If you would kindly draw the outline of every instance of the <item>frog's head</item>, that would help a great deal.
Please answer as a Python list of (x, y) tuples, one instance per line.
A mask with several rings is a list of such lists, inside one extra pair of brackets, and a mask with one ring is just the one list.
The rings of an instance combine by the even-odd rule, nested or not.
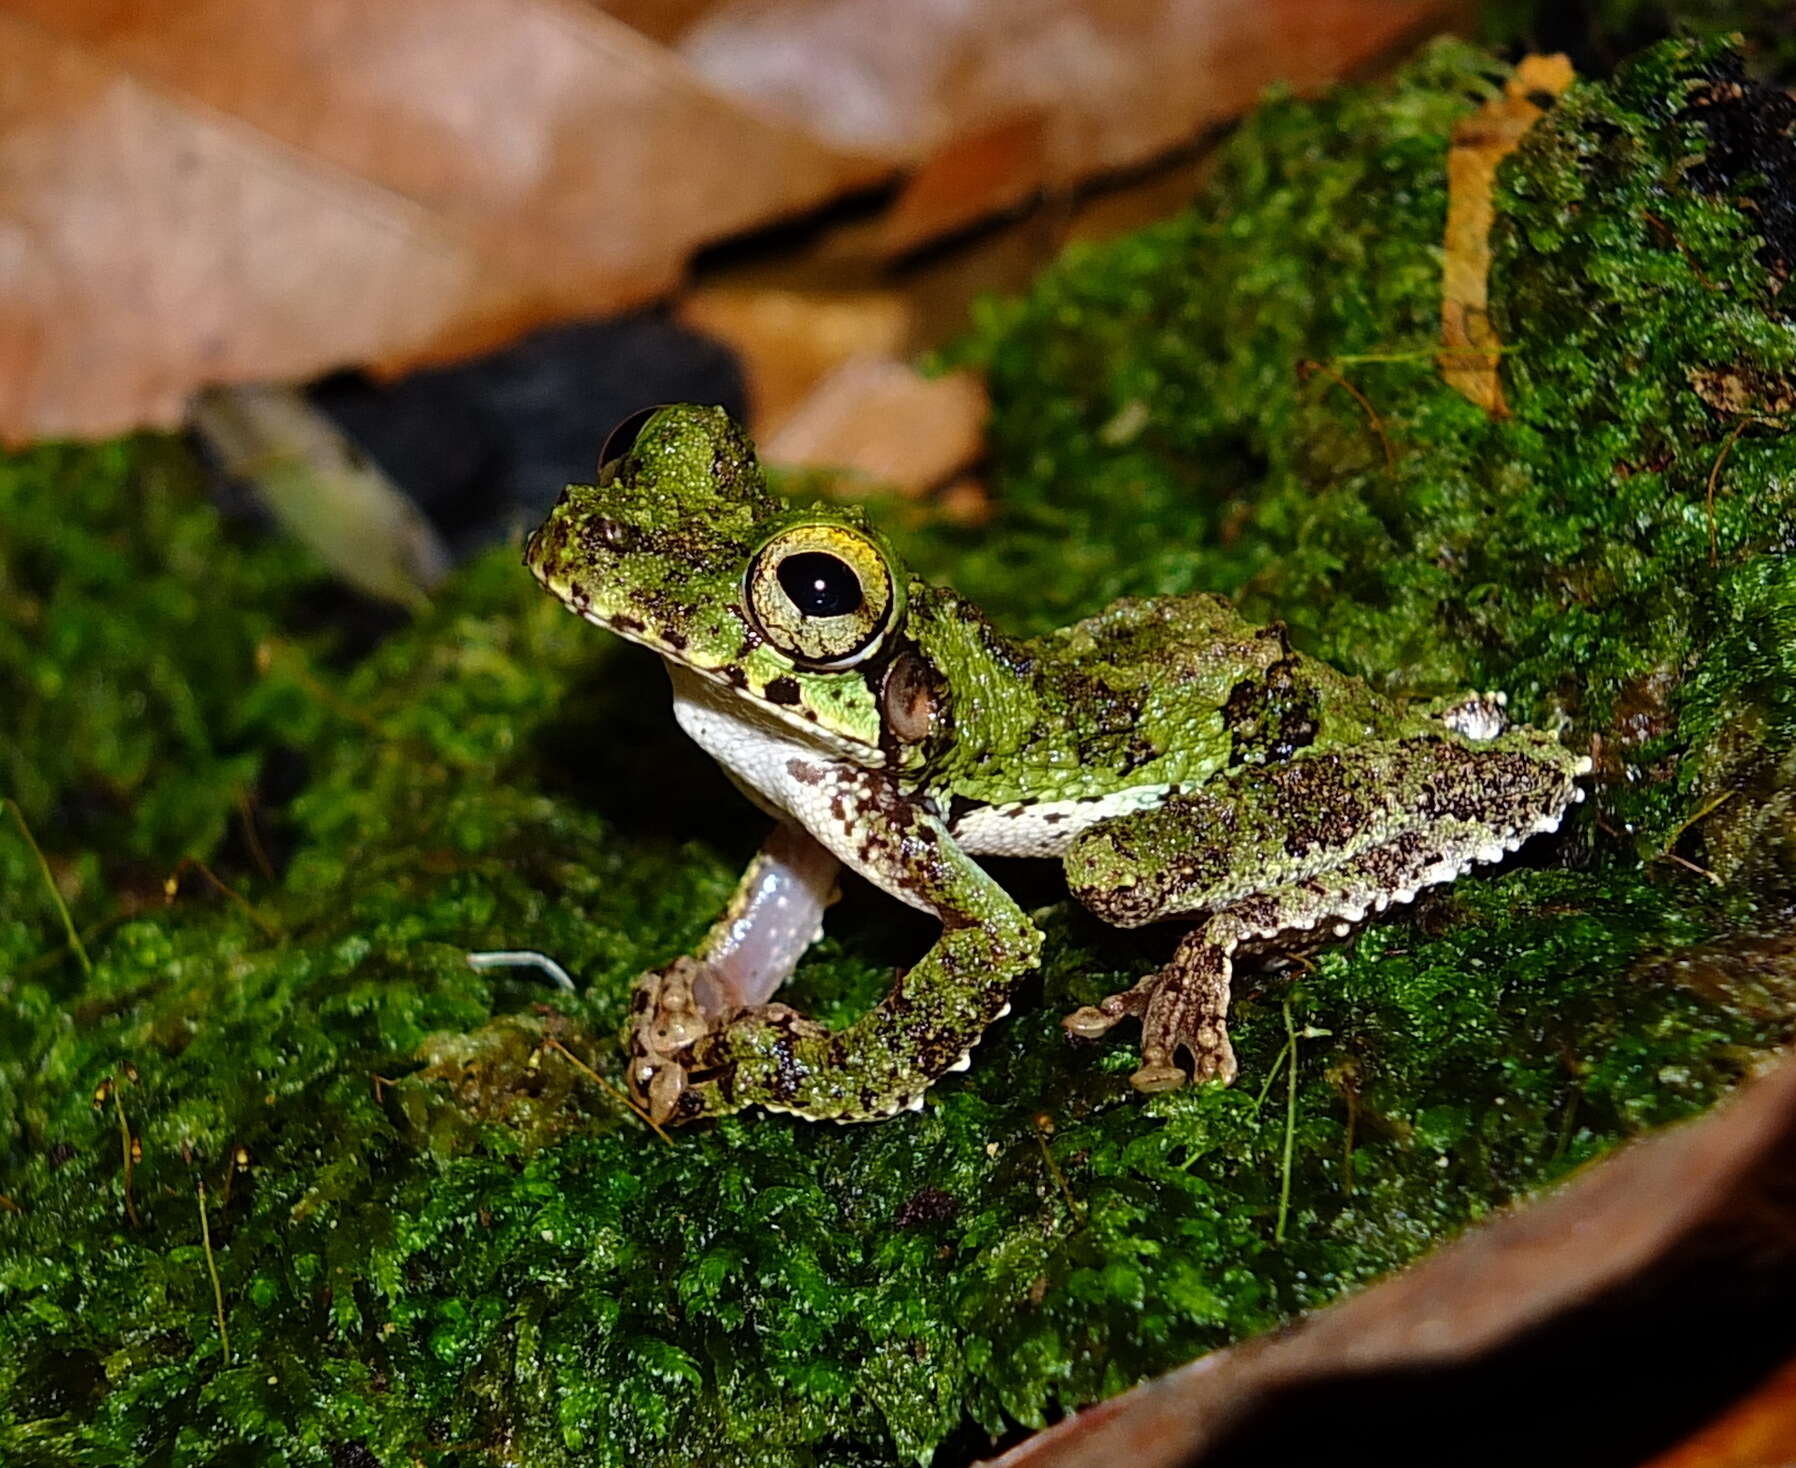
[(829, 507), (795, 510), (767, 491), (749, 439), (720, 407), (681, 405), (648, 410), (619, 426), (607, 443), (596, 485), (571, 485), (527, 545), (525, 563), (545, 587), (572, 610), (757, 705), (766, 714), (863, 763), (880, 763), (881, 676), (905, 619), (905, 578), (897, 559), (858, 510)]

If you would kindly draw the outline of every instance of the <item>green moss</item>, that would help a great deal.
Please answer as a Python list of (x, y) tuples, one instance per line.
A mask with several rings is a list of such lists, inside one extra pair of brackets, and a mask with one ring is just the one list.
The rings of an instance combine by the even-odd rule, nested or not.
[[(0, 827), (0, 1148), (0, 1458), (23, 1465), (481, 1463), (867, 1464), (964, 1458), (986, 1441), (1322, 1302), (1629, 1135), (1700, 1110), (1789, 1029), (1790, 999), (1739, 946), (1782, 871), (1722, 817), (1779, 801), (1741, 796), (1679, 833), (1700, 806), (1731, 789), (1778, 795), (1792, 745), (1788, 440), (1706, 404), (1689, 370), (1722, 369), (1768, 394), (1791, 370), (1762, 180), (1717, 174), (1711, 125), (1687, 106), (1723, 58), (1676, 47), (1570, 96), (1503, 171), (1496, 283), (1512, 418), (1491, 423), (1433, 371), (1446, 134), (1496, 79), (1476, 52), (1436, 48), (1392, 86), (1267, 105), (1229, 146), (1214, 195), (1172, 224), (1066, 259), (1025, 301), (991, 309), (965, 356), (990, 370), (1002, 523), (979, 533), (911, 532), (906, 547), (1018, 626), (1052, 624), (1124, 591), (1230, 588), (1310, 648), (1394, 687), (1506, 686), (1526, 714), (1601, 740), (1601, 789), (1582, 824), (1514, 869), (1437, 892), (1410, 916), (1239, 983), (1236, 1088), (1137, 1098), (1127, 1044), (1072, 1045), (1056, 1021), (1158, 961), (1171, 935), (1108, 931), (1045, 889), (1048, 967), (921, 1114), (849, 1129), (750, 1115), (660, 1141), (566, 1060), (564, 1047), (612, 1078), (627, 982), (704, 931), (760, 823), (666, 720), (655, 663), (568, 618), (500, 551), (462, 574), (438, 605), (351, 670), (322, 664), (297, 634), (305, 569), (281, 552), (227, 544), (156, 445), (40, 452), (0, 470), (0, 484), (67, 483), (62, 499), (20, 491), (0, 518), (0, 588), (87, 629), (61, 661), (108, 696), (160, 656), (196, 686), (191, 721), (91, 701), (47, 700), (7, 756), (33, 824), (92, 929), (95, 974), (83, 980), (23, 844)], [(799, 979), (803, 1002), (835, 1016), (866, 1000), (927, 938), (888, 902), (852, 892)], [(98, 770), (112, 775), (113, 847), (146, 871), (198, 856), (244, 901), (190, 883), (172, 908), (142, 913), (72, 811)], [(308, 776), (279, 816), (293, 856), (276, 882), (225, 834), (232, 787), (292, 749)], [(582, 976), (575, 998), (464, 966), (468, 947), (541, 947)], [(60, 648), (40, 615), (0, 644), (0, 678), (35, 687)], [(1723, 888), (1657, 856), (1671, 838), (1689, 862), (1735, 853)], [(231, 1346), (225, 1359), (200, 1223), (201, 1180)], [(1294, 1082), (1290, 1203), (1279, 1242), (1287, 1086)], [(1379, 424), (1326, 375), (1298, 371), (1322, 360), (1373, 404)], [(142, 1147), (126, 1193), (119, 1113)], [(90, 755), (147, 738), (136, 763)], [(130, 574), (99, 574), (122, 543)]]

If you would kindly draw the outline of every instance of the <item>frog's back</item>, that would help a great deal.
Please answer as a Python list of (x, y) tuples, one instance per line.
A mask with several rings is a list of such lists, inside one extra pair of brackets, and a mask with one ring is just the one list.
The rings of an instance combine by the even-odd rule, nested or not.
[(1116, 684), (1184, 686), (1200, 700), (1218, 706), (1245, 671), (1260, 670), (1289, 653), (1281, 626), (1257, 627), (1245, 620), (1224, 597), (1208, 594), (1123, 599), (1084, 619), (1025, 644), (1046, 664), (1058, 664)]
[[(1195, 595), (1120, 600), (1089, 618), (1026, 644), (1037, 657), (1044, 691), (1059, 685), (1093, 777), (1110, 789), (1133, 784), (1194, 784), (1234, 766), (1282, 760), (1301, 748), (1362, 739), (1394, 717), (1391, 708), (1362, 682), (1292, 648), (1284, 624), (1255, 625), (1219, 595)], [(1108, 740), (1108, 759), (1096, 752)]]

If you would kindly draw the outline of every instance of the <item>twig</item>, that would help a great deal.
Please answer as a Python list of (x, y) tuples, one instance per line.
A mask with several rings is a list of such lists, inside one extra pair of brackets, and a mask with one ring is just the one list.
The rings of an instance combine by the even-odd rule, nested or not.
[(93, 972), (92, 964), (73, 922), (70, 912), (55, 881), (53, 873), (44, 854), (35, 839), (27, 823), (22, 809), (16, 801), (7, 796), (3, 801), (10, 809), (25, 841), (35, 857), (66, 932), (68, 945), (74, 952), (86, 978), (91, 979)]
[(581, 1072), (598, 1085), (627, 1110), (646, 1124), (665, 1143), (671, 1145), (671, 1139), (646, 1111), (639, 1107), (634, 1101), (576, 1055), (558, 1039), (551, 1037), (543, 1042), (544, 1048), (554, 1050), (561, 1054)]
[(245, 834), (246, 845), (259, 872), (267, 882), (273, 883), (278, 879), (256, 828), (254, 808), (247, 795), (240, 789), (234, 792), (234, 804)]
[(206, 1203), (206, 1189), (203, 1179), (196, 1179), (197, 1198), (202, 1235), (202, 1245), (215, 1301), (216, 1320), (220, 1337), (223, 1363), (228, 1366), (232, 1361), (220, 1279), (216, 1266), (211, 1244)]
[(1046, 1165), (1061, 1193), (1076, 1224), (1082, 1227), (1086, 1220), (1085, 1211), (1075, 1198), (1062, 1171), (1053, 1156), (1047, 1140), (1055, 1130), (1052, 1118), (1045, 1113), (1039, 1113), (1034, 1119), (1034, 1132)]
[(478, 972), (493, 969), (527, 967), (537, 969), (557, 988), (565, 992), (576, 992), (576, 986), (564, 967), (548, 955), (532, 950), (493, 950), (489, 951), (470, 951), (465, 954), (467, 965)]
[(1382, 446), (1387, 470), (1395, 469), (1395, 458), (1393, 448), (1380, 417), (1364, 393), (1333, 368), (1320, 361), (1305, 359), (1298, 362), (1297, 369), (1301, 381), (1316, 373), (1321, 373), (1352, 396), (1366, 414)]
[(1691, 861), (1672, 852), (1667, 851), (1660, 854), (1660, 858), (1669, 861), (1705, 878), (1718, 887), (1724, 885), (1722, 878), (1713, 872)]
[(221, 880), (202, 860), (188, 856), (180, 862), (164, 883), (165, 895), (172, 901), (179, 889), (181, 873), (190, 868), (196, 870), (209, 881), (216, 890), (240, 907), (255, 927), (271, 942), (278, 942), (282, 935), (279, 929), (268, 922), (249, 901)]
[(1687, 830), (1737, 794), (1736, 790), (1727, 790), (1709, 800), (1677, 826), (1669, 835), (1664, 844), (1664, 853), (1668, 853), (1670, 849)]
[(1712, 568), (1718, 566), (1718, 530), (1715, 506), (1717, 483), (1720, 470), (1746, 426), (1755, 419), (1743, 416), (1729, 434), (1716, 458), (1708, 476), (1705, 500), (1710, 544), (1709, 562)]

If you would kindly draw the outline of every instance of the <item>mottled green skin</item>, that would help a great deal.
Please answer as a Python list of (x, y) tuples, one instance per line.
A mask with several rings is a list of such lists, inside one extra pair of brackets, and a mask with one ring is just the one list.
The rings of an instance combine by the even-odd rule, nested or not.
[[(1165, 918), (1210, 919), (1208, 937), (1131, 991), (1069, 1018), (1072, 1032), (1093, 1037), (1127, 1014), (1144, 1022), (1142, 1090), (1182, 1084), (1175, 1055), (1189, 1054), (1198, 1078), (1232, 1079), (1236, 1064), (1225, 1034), (1230, 956), (1238, 945), (1365, 914), (1558, 826), (1578, 763), (1550, 734), (1506, 729), (1495, 701), (1407, 707), (1292, 649), (1282, 625), (1252, 627), (1217, 596), (1124, 600), (1072, 626), (1025, 642), (1003, 637), (972, 603), (910, 577), (857, 510), (792, 510), (767, 492), (749, 444), (720, 408), (663, 408), (593, 486), (571, 486), (526, 549), (527, 566), (571, 610), (658, 651), (673, 669), (681, 720), (758, 803), (892, 894), (942, 919), (943, 936), (872, 1011), (842, 1032), (826, 1031), (782, 1004), (735, 1003), (723, 969), (768, 868), (752, 865), (735, 900), (696, 955), (645, 977), (637, 992), (632, 1085), (658, 1120), (686, 1120), (761, 1104), (815, 1118), (871, 1120), (917, 1104), (935, 1078), (960, 1065), (1039, 955), (1040, 933), (972, 858), (978, 854), (1065, 857), (1074, 893), (1100, 916), (1130, 926)], [(895, 590), (878, 637), (845, 668), (781, 652), (756, 600), (765, 548), (797, 527), (814, 527)]]

